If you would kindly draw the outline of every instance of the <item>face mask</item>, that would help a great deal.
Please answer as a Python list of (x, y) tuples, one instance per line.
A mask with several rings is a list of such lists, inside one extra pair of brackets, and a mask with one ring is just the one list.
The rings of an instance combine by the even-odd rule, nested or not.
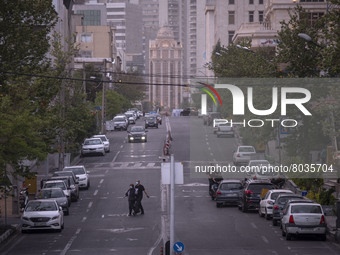
[(130, 186), (130, 188), (133, 188), (133, 186)]
[(138, 182), (136, 182), (136, 185), (138, 185)]

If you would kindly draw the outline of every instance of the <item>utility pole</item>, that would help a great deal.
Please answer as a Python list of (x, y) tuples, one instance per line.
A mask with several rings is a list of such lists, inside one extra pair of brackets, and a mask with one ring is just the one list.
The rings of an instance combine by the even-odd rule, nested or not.
[(65, 148), (64, 139), (64, 133), (65, 129), (64, 125), (65, 119), (65, 79), (62, 80), (62, 81), (60, 93), (60, 100), (59, 98), (60, 104), (60, 116), (61, 124), (59, 138), (59, 162), (58, 167), (59, 171), (62, 171), (64, 167), (64, 152)]
[(102, 117), (101, 134), (104, 134), (105, 132), (105, 102), (106, 92), (105, 94), (106, 86), (106, 59), (104, 59), (104, 70), (102, 82), (102, 113)]
[(84, 98), (84, 102), (85, 104), (87, 99), (86, 88), (86, 72), (85, 67), (85, 63), (83, 60), (83, 82)]

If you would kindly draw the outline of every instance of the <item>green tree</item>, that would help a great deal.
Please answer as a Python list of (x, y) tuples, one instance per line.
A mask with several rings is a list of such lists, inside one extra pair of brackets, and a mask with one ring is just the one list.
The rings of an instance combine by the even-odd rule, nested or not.
[(217, 42), (212, 53), (212, 63), (209, 68), (214, 71), (216, 77), (231, 77), (235, 78), (250, 77), (254, 78), (265, 77), (273, 77), (275, 74), (275, 67), (270, 61), (270, 59), (266, 59), (268, 49), (264, 48), (254, 52), (250, 49), (251, 43), (251, 39), (245, 39), (238, 45), (244, 48), (241, 48), (236, 45), (230, 45), (227, 47), (221, 46), (220, 41)]
[(324, 42), (325, 46), (322, 53), (323, 56), (322, 61), (322, 66), (324, 70), (327, 70), (328, 75), (332, 77), (339, 77), (340, 71), (340, 32), (339, 28), (340, 20), (340, 8), (332, 8), (336, 6), (340, 6), (340, 0), (329, 0), (329, 6), (330, 12), (323, 17), (324, 24), (323, 28)]
[(298, 36), (299, 33), (303, 33), (309, 35), (314, 43), (319, 41), (321, 29), (323, 23), (320, 19), (313, 24), (311, 24), (309, 17), (310, 13), (305, 10), (301, 5), (297, 5), (294, 9), (289, 11), (289, 21), (281, 20), (281, 29), (278, 33), (277, 58), (278, 63), (287, 65), (285, 69), (290, 76), (295, 77), (309, 77), (318, 76), (319, 74), (318, 70), (320, 67), (321, 60), (320, 47), (315, 44), (306, 41)]
[(145, 96), (146, 87), (145, 83), (144, 78), (141, 74), (136, 71), (130, 71), (126, 73), (124, 73), (116, 74), (115, 80), (116, 82), (114, 85), (116, 89), (117, 92), (122, 95), (133, 104), (134, 102), (143, 100)]
[[(50, 63), (45, 57), (49, 49), (49, 35), (57, 20), (57, 16), (51, 1), (30, 1), (14, 0), (12, 1), (2, 1), (0, 11), (0, 35), (2, 42), (0, 46), (0, 116), (0, 176), (6, 176), (6, 165), (10, 165), (15, 170), (9, 174), (24, 176), (30, 175), (29, 169), (22, 164), (23, 160), (44, 159), (50, 149), (50, 145), (53, 141), (53, 130), (51, 130), (50, 103), (58, 90), (50, 81), (42, 76), (48, 73)], [(39, 77), (31, 76), (37, 73), (43, 75)]]

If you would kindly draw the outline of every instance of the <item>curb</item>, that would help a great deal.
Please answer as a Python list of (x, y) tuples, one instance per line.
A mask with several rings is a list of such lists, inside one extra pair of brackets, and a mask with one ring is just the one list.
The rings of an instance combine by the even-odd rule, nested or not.
[(3, 234), (0, 236), (0, 244), (1, 244), (6, 240), (14, 233), (20, 228), (20, 224), (12, 224), (14, 225), (10, 225), (14, 228), (9, 229)]

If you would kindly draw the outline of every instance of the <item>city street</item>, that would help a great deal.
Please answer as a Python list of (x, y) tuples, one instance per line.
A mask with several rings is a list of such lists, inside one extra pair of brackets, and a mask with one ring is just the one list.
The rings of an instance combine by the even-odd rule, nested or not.
[[(108, 132), (106, 136), (110, 139), (111, 151), (104, 156), (92, 156), (81, 158), (78, 164), (83, 164), (90, 173), (91, 185), (90, 190), (81, 190), (80, 201), (72, 203), (69, 216), (65, 216), (65, 228), (61, 233), (45, 232), (19, 234), (0, 249), (0, 254), (120, 254), (153, 255), (160, 254), (160, 248), (169, 232), (161, 218), (167, 219), (167, 209), (162, 212), (162, 205), (168, 205), (167, 195), (162, 196), (161, 173), (161, 161), (162, 147), (167, 131), (164, 117), (163, 124), (156, 128), (148, 128), (148, 143), (127, 143), (127, 131)], [(204, 126), (202, 120), (195, 117), (170, 117), (170, 123), (173, 140), (171, 148), (176, 160), (184, 163), (184, 184), (175, 186), (175, 239), (185, 244), (185, 254), (197, 255), (214, 254), (278, 254), (282, 255), (325, 254), (340, 254), (340, 246), (329, 241), (323, 242), (316, 238), (300, 238), (287, 241), (282, 237), (280, 228), (272, 226), (272, 222), (259, 217), (256, 212), (243, 213), (235, 207), (216, 208), (216, 202), (212, 201), (208, 193), (208, 178), (190, 177), (190, 162), (208, 161), (215, 162), (232, 163), (232, 154), (238, 144), (238, 138), (217, 138), (213, 133), (212, 126)], [(131, 183), (135, 183), (138, 178), (145, 187), (151, 198), (143, 198), (144, 215), (140, 215), (128, 217), (128, 200), (123, 198)], [(139, 119), (136, 125), (143, 125), (143, 120)]]

